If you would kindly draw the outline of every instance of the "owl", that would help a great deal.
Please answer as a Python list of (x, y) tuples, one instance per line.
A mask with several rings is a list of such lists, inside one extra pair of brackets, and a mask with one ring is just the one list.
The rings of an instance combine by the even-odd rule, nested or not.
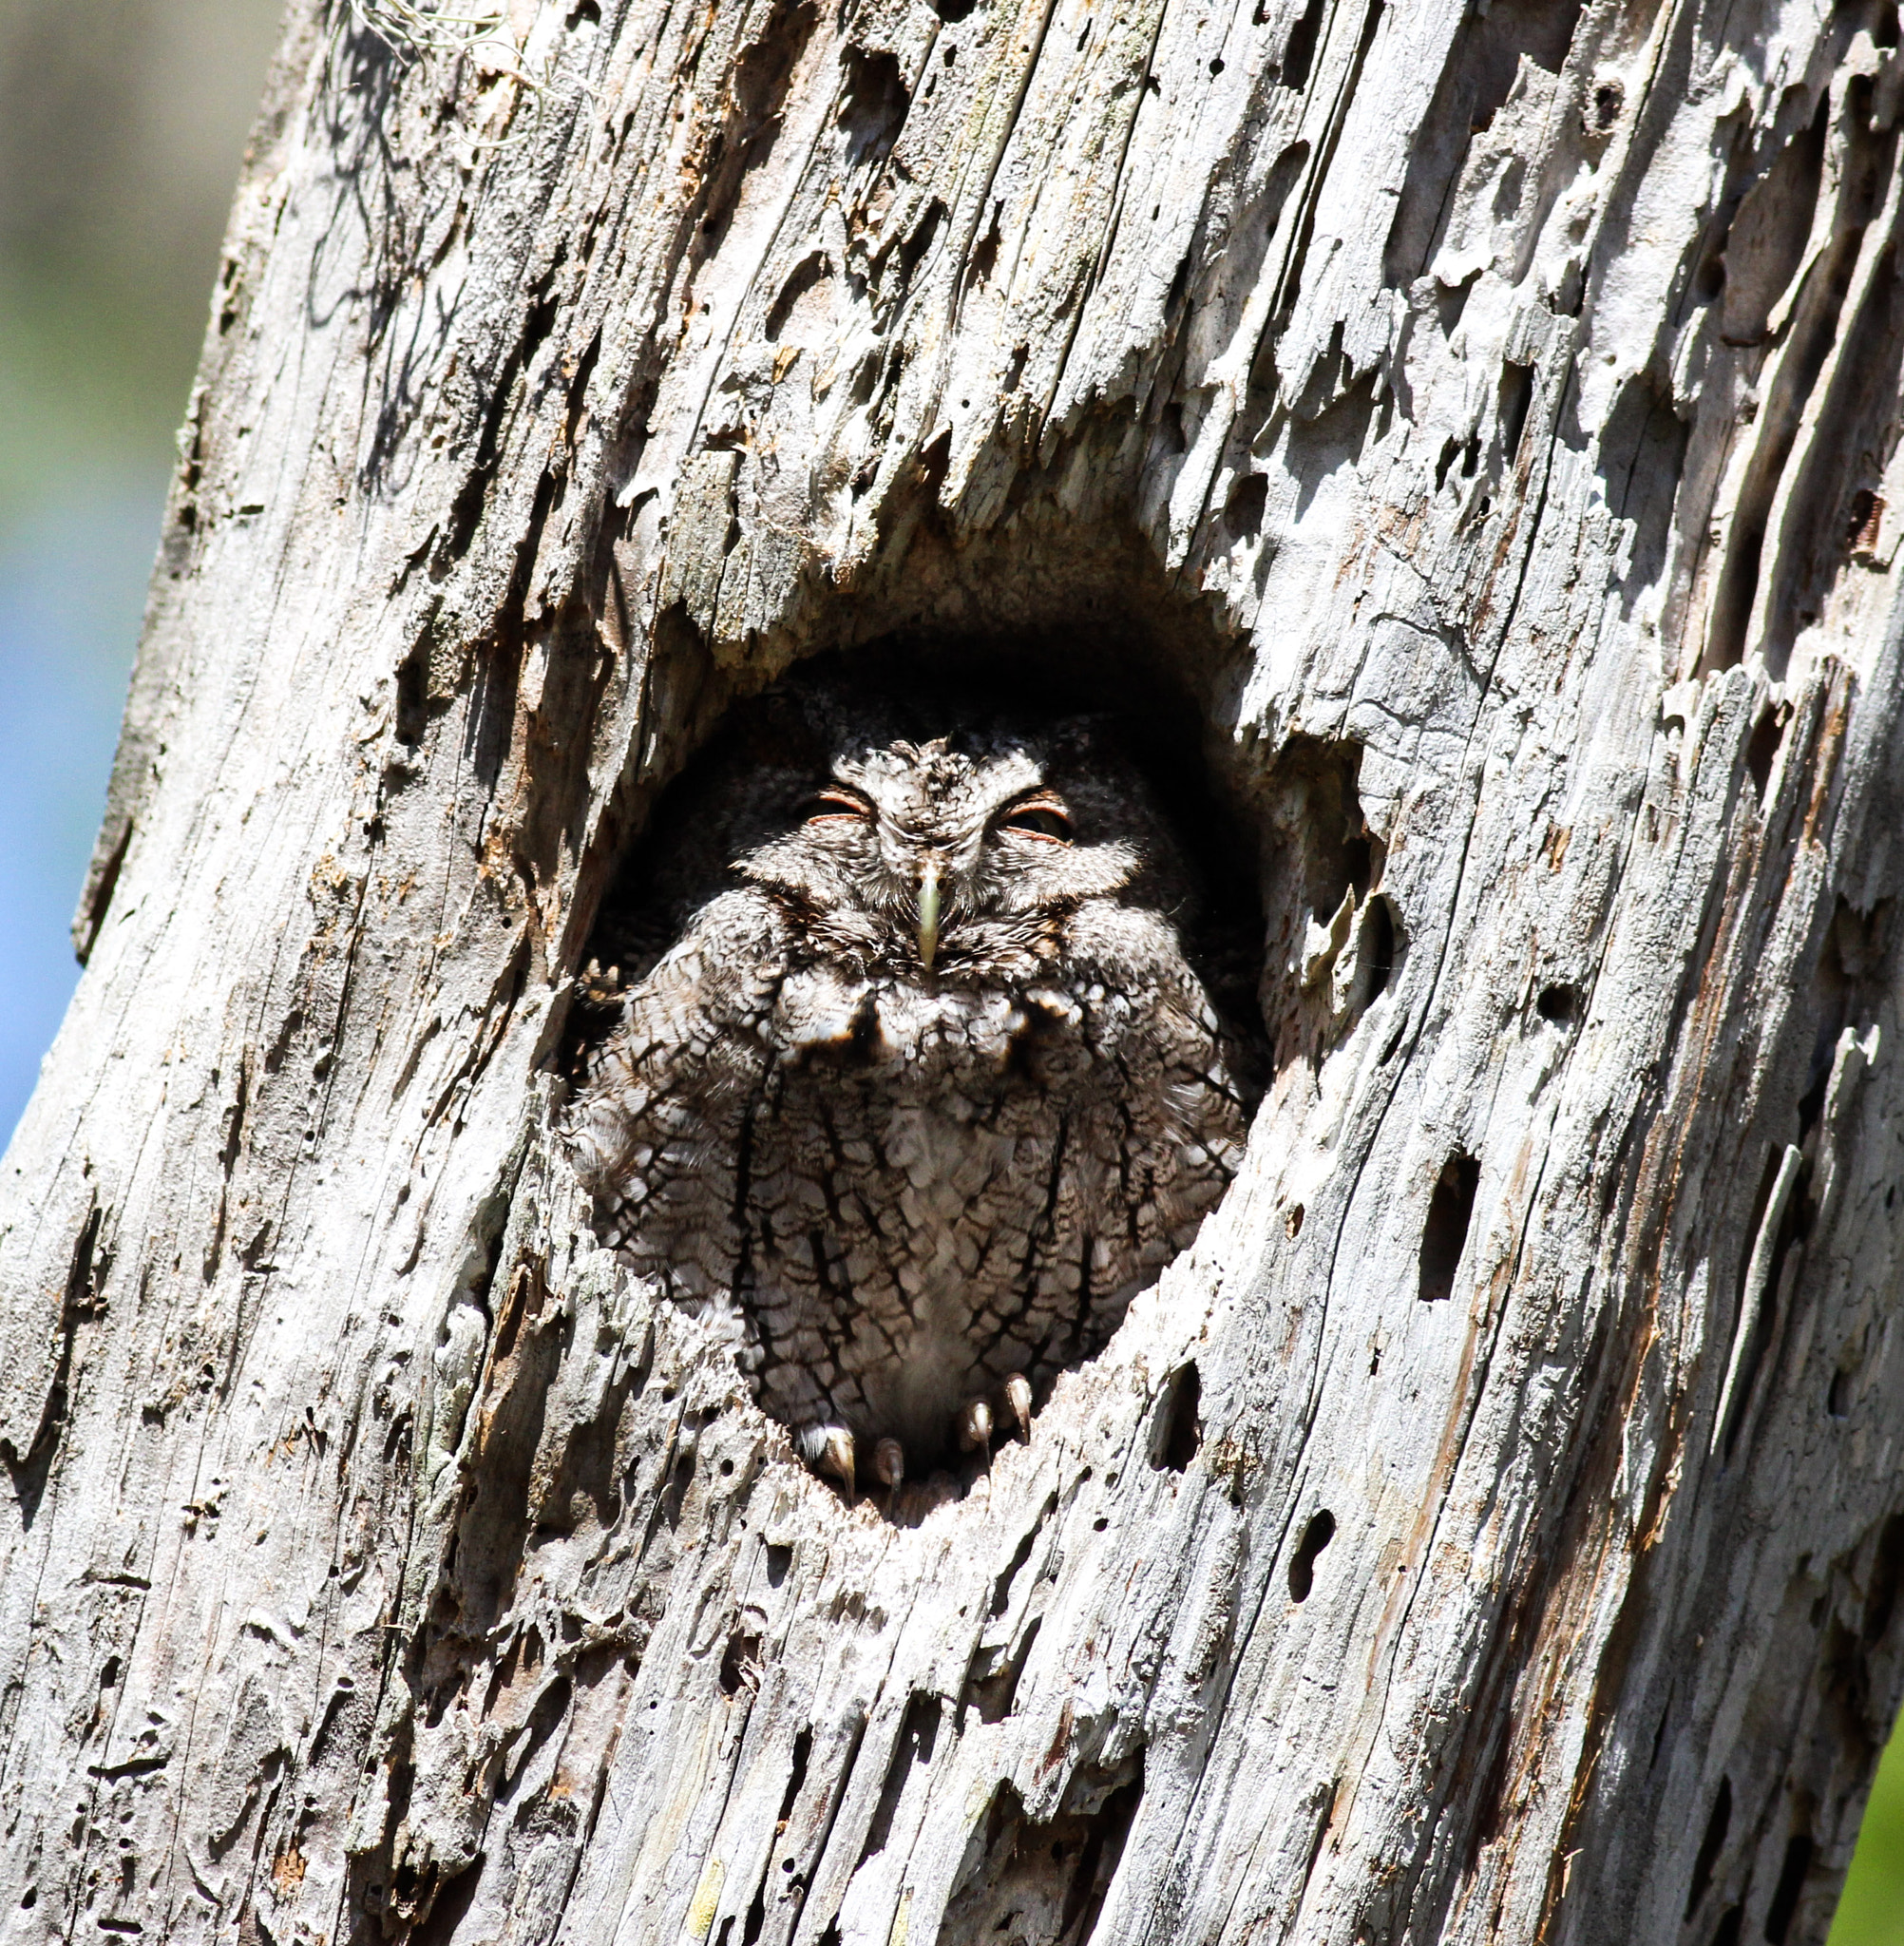
[(870, 1475), (890, 1495), (931, 1469), (982, 1464), (997, 1437), (1024, 1436), (1056, 1374), (1100, 1350), (1136, 1294), (1187, 1245), (1238, 1167), (1260, 1061), (1219, 977), (1199, 873), (1110, 721), (1085, 715), (1019, 723), (944, 696), (880, 699), (816, 682), (790, 685), (759, 700), (665, 804), (632, 888), (616, 892), (597, 938), (623, 970), (595, 987), (596, 1020), (563, 1130), (602, 1240), (669, 1297), (720, 1323), (761, 1407), (787, 1423), (808, 1462), (853, 1490)]

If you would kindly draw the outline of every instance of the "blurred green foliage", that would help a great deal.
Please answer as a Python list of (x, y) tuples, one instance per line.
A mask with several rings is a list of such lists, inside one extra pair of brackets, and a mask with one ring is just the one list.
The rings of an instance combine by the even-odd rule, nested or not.
[(1882, 1762), (1860, 1834), (1855, 1860), (1830, 1936), (1830, 1946), (1904, 1946), (1904, 1738), (1894, 1735)]

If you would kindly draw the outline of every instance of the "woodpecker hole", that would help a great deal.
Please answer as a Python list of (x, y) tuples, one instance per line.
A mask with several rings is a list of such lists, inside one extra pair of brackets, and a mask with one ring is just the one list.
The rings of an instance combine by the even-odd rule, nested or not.
[(1456, 1274), (1464, 1251), (1479, 1177), (1479, 1159), (1457, 1153), (1443, 1166), (1432, 1194), (1421, 1244), (1419, 1265), (1419, 1296), (1422, 1302), (1440, 1302), (1452, 1297)]
[(1312, 1516), (1304, 1529), (1288, 1569), (1288, 1586), (1291, 1598), (1298, 1603), (1304, 1603), (1313, 1588), (1315, 1562), (1332, 1539), (1336, 1530), (1335, 1516), (1324, 1508)]
[(1152, 1443), (1152, 1463), (1154, 1469), (1184, 1473), (1201, 1446), (1202, 1429), (1199, 1417), (1200, 1398), (1200, 1376), (1193, 1361), (1172, 1372), (1167, 1381)]

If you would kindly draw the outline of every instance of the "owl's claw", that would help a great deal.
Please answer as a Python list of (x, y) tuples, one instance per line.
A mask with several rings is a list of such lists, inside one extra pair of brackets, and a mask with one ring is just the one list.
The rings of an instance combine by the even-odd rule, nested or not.
[(976, 1398), (967, 1402), (961, 1413), (959, 1424), (959, 1443), (963, 1451), (982, 1450), (989, 1460), (993, 1428), (991, 1409), (984, 1398)]
[(874, 1448), (872, 1467), (874, 1476), (887, 1490), (887, 1504), (890, 1511), (904, 1478), (904, 1450), (899, 1441), (890, 1438), (882, 1438)]
[(1031, 1433), (1033, 1396), (1029, 1381), (1020, 1373), (1014, 1373), (1007, 1378), (1003, 1387), (1006, 1401), (1022, 1439), (1029, 1444)]
[(847, 1502), (851, 1503), (855, 1496), (855, 1446), (852, 1433), (846, 1427), (835, 1424), (813, 1424), (801, 1429), (796, 1438), (796, 1446), (802, 1460), (816, 1472), (829, 1474), (844, 1483)]

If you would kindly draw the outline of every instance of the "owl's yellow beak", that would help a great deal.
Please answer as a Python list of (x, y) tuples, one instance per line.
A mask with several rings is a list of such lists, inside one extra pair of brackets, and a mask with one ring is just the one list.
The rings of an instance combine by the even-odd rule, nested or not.
[(917, 903), (919, 952), (923, 968), (927, 973), (931, 972), (939, 940), (939, 925), (941, 913), (940, 886), (940, 865), (937, 859), (927, 859), (922, 869)]

